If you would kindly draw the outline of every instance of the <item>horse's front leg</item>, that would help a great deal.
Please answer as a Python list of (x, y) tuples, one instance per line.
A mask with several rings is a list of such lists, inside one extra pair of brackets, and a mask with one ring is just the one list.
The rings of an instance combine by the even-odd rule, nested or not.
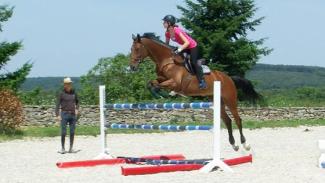
[(181, 92), (181, 88), (179, 87), (181, 87), (177, 82), (176, 83), (174, 79), (171, 79), (167, 80), (159, 84), (160, 87), (164, 89), (166, 89), (170, 91), (169, 95), (173, 96), (178, 95), (184, 97), (189, 97), (185, 95), (183, 95), (185, 94)]
[(153, 80), (148, 83), (148, 88), (153, 95), (154, 96), (157, 98), (163, 97), (167, 97), (171, 94), (169, 94), (161, 90), (163, 89), (171, 91), (175, 91), (176, 87), (177, 87), (177, 83), (172, 79), (166, 80), (164, 80), (161, 82), (160, 83), (158, 79), (157, 80)]
[(173, 80), (175, 79), (170, 79), (159, 83), (159, 87), (162, 89), (166, 89), (170, 91), (177, 91), (177, 83)]
[(155, 98), (167, 97), (170, 95), (164, 91), (160, 90), (162, 89), (166, 89), (164, 87), (160, 85), (162, 83), (167, 80), (163, 77), (161, 76), (157, 76), (159, 77), (155, 80), (149, 81), (147, 85), (147, 87), (151, 93)]
[(160, 92), (159, 81), (157, 80), (152, 80), (148, 82), (147, 87), (151, 94), (156, 98), (161, 98), (162, 96), (161, 97)]

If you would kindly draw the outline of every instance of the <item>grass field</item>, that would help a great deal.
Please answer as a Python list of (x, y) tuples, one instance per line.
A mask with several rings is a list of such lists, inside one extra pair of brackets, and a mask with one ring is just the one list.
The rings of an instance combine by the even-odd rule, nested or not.
[[(49, 127), (24, 127), (18, 130), (11, 132), (4, 133), (0, 134), (0, 142), (3, 141), (33, 137), (52, 137), (59, 136), (60, 130), (58, 126), (51, 126)], [(318, 119), (316, 120), (292, 120), (270, 121), (244, 121), (243, 127), (247, 129), (270, 128), (292, 127), (305, 126), (325, 126), (325, 119)], [(77, 126), (76, 133), (77, 135), (94, 136), (99, 135), (99, 126)], [(115, 129), (113, 130), (109, 129), (108, 133), (125, 133), (123, 134), (131, 133), (154, 133), (161, 132), (158, 130), (135, 130), (129, 129), (123, 130)], [(210, 125), (213, 123), (177, 123), (173, 123), (173, 125)], [(237, 125), (233, 125), (235, 129)], [(224, 127), (223, 123), (222, 125), (223, 129)]]

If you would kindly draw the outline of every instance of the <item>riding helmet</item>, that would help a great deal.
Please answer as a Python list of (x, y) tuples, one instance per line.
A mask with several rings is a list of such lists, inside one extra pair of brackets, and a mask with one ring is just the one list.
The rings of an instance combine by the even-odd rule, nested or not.
[(166, 15), (162, 20), (168, 22), (170, 25), (174, 25), (176, 22), (176, 18), (172, 15)]

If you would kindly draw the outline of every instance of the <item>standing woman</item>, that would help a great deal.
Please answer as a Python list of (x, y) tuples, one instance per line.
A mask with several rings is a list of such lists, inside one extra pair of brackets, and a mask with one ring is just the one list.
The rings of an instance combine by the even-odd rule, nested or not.
[(203, 89), (207, 88), (207, 85), (204, 79), (202, 68), (198, 63), (198, 53), (197, 42), (192, 38), (183, 30), (178, 27), (175, 23), (176, 23), (176, 18), (172, 15), (166, 15), (163, 19), (163, 24), (166, 31), (165, 35), (166, 39), (166, 44), (169, 44), (170, 40), (170, 39), (179, 44), (180, 46), (176, 51), (175, 49), (175, 54), (177, 54), (185, 52), (189, 54), (190, 54), (190, 58), (191, 62), (194, 67), (197, 78), (199, 82), (199, 89)]
[[(64, 78), (64, 88), (62, 92), (59, 95), (57, 99), (56, 108), (56, 115), (58, 119), (59, 122), (60, 120), (61, 132), (61, 147), (63, 148), (58, 152), (62, 154), (66, 153), (65, 148), (65, 138), (67, 129), (67, 125), (69, 124), (70, 132), (70, 145), (68, 153), (73, 153), (78, 152), (73, 150), (74, 137), (76, 124), (78, 113), (79, 105), (79, 101), (76, 93), (72, 87), (72, 82), (71, 78), (67, 77), (68, 78)], [(59, 112), (60, 110), (61, 108), (61, 113)]]

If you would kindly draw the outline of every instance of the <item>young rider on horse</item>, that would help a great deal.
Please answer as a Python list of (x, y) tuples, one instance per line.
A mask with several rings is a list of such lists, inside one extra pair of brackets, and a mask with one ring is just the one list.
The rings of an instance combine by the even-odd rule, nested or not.
[(166, 44), (169, 44), (170, 39), (177, 43), (181, 45), (178, 49), (173, 52), (176, 54), (182, 53), (184, 52), (190, 54), (190, 58), (192, 65), (194, 65), (195, 72), (199, 82), (199, 89), (203, 89), (207, 88), (207, 85), (204, 79), (203, 74), (202, 68), (198, 63), (198, 53), (197, 42), (192, 38), (184, 31), (178, 27), (175, 23), (176, 23), (176, 18), (172, 15), (166, 15), (163, 19), (164, 23), (163, 24), (166, 29), (165, 38), (166, 36)]

